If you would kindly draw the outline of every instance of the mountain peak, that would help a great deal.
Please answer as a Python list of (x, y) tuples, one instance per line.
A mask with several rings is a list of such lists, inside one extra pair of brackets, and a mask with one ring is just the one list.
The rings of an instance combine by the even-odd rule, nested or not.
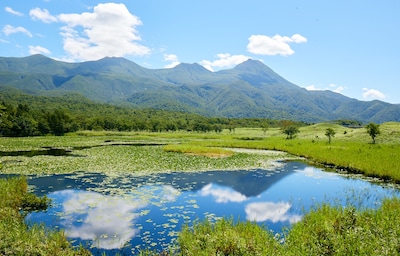
[(181, 63), (174, 67), (174, 69), (178, 70), (193, 71), (202, 72), (206, 72), (208, 73), (211, 72), (199, 64), (197, 63), (190, 64), (188, 63)]
[(234, 67), (234, 70), (251, 72), (251, 73), (255, 72), (264, 71), (267, 69), (270, 71), (271, 69), (262, 62), (258, 60), (249, 59)]

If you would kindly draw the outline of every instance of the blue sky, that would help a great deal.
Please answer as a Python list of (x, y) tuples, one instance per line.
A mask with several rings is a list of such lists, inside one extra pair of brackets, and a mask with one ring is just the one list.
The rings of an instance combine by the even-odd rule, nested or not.
[(304, 1), (296, 0), (274, 1), (264, 0), (232, 1), (191, 0), (121, 0), (117, 2), (66, 0), (3, 0), (0, 12), (0, 57), (22, 57), (39, 53), (55, 59), (70, 62), (80, 62), (99, 59), (105, 56), (122, 56), (142, 66), (153, 69), (173, 67), (179, 63), (198, 63), (213, 71), (231, 68), (249, 58), (260, 60), (286, 79), (299, 86), (314, 90), (332, 90), (363, 101), (377, 99), (396, 104), (400, 104), (400, 0), (375, 1), (371, 0)]

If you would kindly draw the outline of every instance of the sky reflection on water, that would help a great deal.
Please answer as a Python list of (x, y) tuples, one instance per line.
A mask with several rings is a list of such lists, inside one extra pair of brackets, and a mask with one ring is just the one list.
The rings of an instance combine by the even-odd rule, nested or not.
[(183, 224), (207, 218), (213, 221), (222, 217), (254, 221), (264, 225), (275, 232), (280, 232), (282, 228), (301, 220), (303, 214), (313, 206), (323, 201), (341, 205), (352, 204), (358, 207), (374, 207), (379, 206), (381, 199), (398, 192), (365, 181), (343, 177), (335, 173), (324, 172), (319, 169), (300, 163), (287, 163), (274, 170), (232, 171), (219, 171), (196, 173), (172, 173), (139, 177), (126, 175), (122, 177), (108, 177), (102, 174), (82, 173), (44, 177), (32, 177), (29, 181), (37, 194), (47, 194), (53, 201), (53, 205), (45, 212), (33, 213), (27, 216), (27, 222), (43, 222), (50, 227), (62, 228), (74, 244), (82, 243), (90, 248), (94, 254), (101, 253), (112, 255), (117, 252), (126, 255), (137, 253), (139, 248), (166, 249), (170, 243), (174, 241)]

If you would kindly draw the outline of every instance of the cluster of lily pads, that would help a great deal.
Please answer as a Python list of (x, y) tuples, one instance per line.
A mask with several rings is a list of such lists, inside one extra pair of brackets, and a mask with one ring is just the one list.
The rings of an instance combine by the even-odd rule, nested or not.
[(80, 170), (90, 172), (96, 172), (107, 173), (107, 175), (120, 175), (124, 173), (134, 173), (140, 175), (157, 172), (192, 171), (252, 169), (263, 168), (269, 167), (273, 161), (287, 157), (284, 153), (267, 155), (242, 152), (238, 152), (229, 157), (219, 158), (212, 158), (205, 156), (190, 155), (179, 153), (163, 151), (162, 146), (143, 146), (121, 145), (111, 145), (107, 146), (95, 147), (79, 150), (73, 150), (71, 156), (64, 156), (60, 157), (43, 155), (33, 157), (19, 156), (8, 156), (2, 157), (3, 166), (2, 173), (15, 173), (28, 175), (33, 174), (45, 175), (61, 173), (72, 173)]

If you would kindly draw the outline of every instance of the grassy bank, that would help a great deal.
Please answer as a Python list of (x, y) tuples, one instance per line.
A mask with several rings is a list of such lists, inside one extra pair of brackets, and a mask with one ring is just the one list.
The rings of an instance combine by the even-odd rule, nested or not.
[(47, 207), (48, 202), (47, 198), (38, 198), (27, 192), (27, 184), (25, 178), (19, 177), (20, 178), (0, 179), (0, 255), (89, 255), (89, 253), (82, 249), (75, 250), (68, 242), (62, 231), (51, 231), (40, 225), (34, 225), (28, 228), (24, 221), (24, 214), (28, 211), (39, 210)]
[[(34, 157), (24, 156), (1, 156), (1, 173), (32, 174), (49, 174), (68, 173), (80, 170), (91, 172), (102, 172), (108, 175), (121, 175), (128, 173), (146, 174), (156, 172), (268, 168), (270, 161), (281, 159), (292, 159), (293, 155), (303, 157), (315, 163), (335, 166), (349, 171), (400, 183), (400, 123), (387, 123), (380, 126), (381, 133), (374, 144), (364, 128), (351, 128), (330, 124), (318, 124), (301, 128), (296, 138), (288, 141), (279, 128), (271, 128), (266, 131), (261, 128), (226, 130), (220, 133), (204, 133), (176, 132), (162, 133), (80, 132), (61, 137), (0, 138), (0, 151), (7, 152), (38, 150), (50, 147), (71, 150), (70, 156), (57, 156), (39, 155)], [(400, 214), (400, 201), (396, 199), (384, 201), (382, 208), (375, 210), (356, 210), (350, 207), (334, 207), (322, 205), (309, 213), (284, 236), (277, 239), (264, 229), (250, 223), (241, 223), (235, 224), (228, 220), (224, 220), (214, 225), (207, 222), (184, 228), (179, 239), (182, 255), (210, 255), (324, 255), (395, 255), (400, 253), (400, 231), (397, 226)], [(44, 255), (71, 255), (85, 252), (72, 250), (61, 232), (51, 232), (40, 226), (29, 228), (23, 223), (23, 216), (18, 209), (27, 201), (26, 182), (22, 179), (13, 179), (5, 182), (1, 179), (0, 218), (0, 254), (21, 255), (26, 253)], [(233, 150), (233, 148), (282, 150), (290, 154), (258, 154)], [(325, 132), (327, 128), (335, 129), (336, 135), (329, 144)], [(284, 238), (285, 244), (279, 243)]]
[[(233, 153), (229, 148), (268, 149), (285, 151), (292, 155), (304, 157), (317, 164), (329, 165), (355, 173), (361, 173), (365, 175), (400, 182), (400, 123), (387, 123), (380, 126), (382, 134), (377, 137), (377, 144), (372, 144), (371, 139), (364, 128), (349, 128), (332, 124), (317, 124), (300, 128), (300, 133), (293, 140), (287, 140), (279, 128), (271, 128), (264, 132), (261, 128), (248, 129), (244, 128), (236, 129), (233, 133), (226, 130), (220, 133), (195, 133), (185, 132), (153, 133), (89, 132), (80, 132), (61, 137), (0, 138), (0, 151), (25, 151), (42, 149), (42, 147), (53, 147), (73, 150), (73, 154), (79, 157), (60, 157), (46, 156), (26, 157), (22, 156), (16, 157), (5, 156), (1, 158), (3, 164), (2, 173), (45, 174), (72, 172), (76, 170), (84, 170), (98, 172), (126, 172), (181, 171), (223, 169), (248, 169), (265, 167), (269, 159), (265, 156), (237, 153)], [(131, 147), (115, 144), (122, 144), (126, 145), (135, 144), (160, 143), (166, 145), (157, 147)], [(327, 128), (333, 128), (336, 134), (329, 145), (325, 132)], [(283, 158), (292, 158), (288, 155), (281, 155), (277, 157), (271, 155), (272, 159)]]
[[(260, 149), (267, 149), (284, 151), (297, 156), (303, 157), (316, 164), (328, 165), (340, 169), (354, 173), (360, 173), (372, 177), (377, 177), (382, 179), (399, 183), (400, 179), (400, 123), (388, 123), (381, 125), (382, 136), (378, 136), (376, 144), (372, 144), (371, 139), (364, 128), (347, 128), (342, 126), (329, 124), (318, 124), (300, 128), (300, 132), (295, 139), (287, 140), (278, 128), (268, 130), (267, 133), (262, 133), (261, 129), (237, 129), (236, 133), (219, 140), (205, 140), (196, 143), (199, 145), (217, 147), (238, 147)], [(325, 134), (326, 128), (333, 128), (337, 133), (330, 144)]]
[(221, 220), (214, 224), (207, 221), (201, 222), (192, 227), (184, 227), (178, 239), (181, 255), (286, 255), (394, 255), (398, 255), (400, 251), (400, 228), (398, 224), (399, 219), (400, 199), (393, 199), (385, 201), (378, 210), (357, 210), (353, 207), (334, 207), (327, 205), (322, 205), (304, 216), (302, 220), (296, 224), (282, 236), (275, 236), (257, 225), (249, 222), (235, 223), (228, 220)]

